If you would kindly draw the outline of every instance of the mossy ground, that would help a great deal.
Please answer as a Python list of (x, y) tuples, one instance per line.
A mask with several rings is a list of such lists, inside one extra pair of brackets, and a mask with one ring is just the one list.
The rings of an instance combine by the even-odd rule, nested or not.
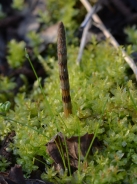
[[(130, 79), (127, 73), (128, 67), (123, 58), (120, 49), (117, 51), (107, 43), (104, 42), (99, 44), (95, 43), (88, 46), (84, 52), (82, 61), (80, 66), (76, 64), (76, 60), (78, 48), (74, 46), (68, 47), (68, 66), (73, 110), (73, 114), (67, 119), (64, 117), (63, 112), (58, 73), (58, 66), (57, 61), (54, 61), (54, 66), (49, 77), (45, 79), (45, 83), (43, 89), (49, 104), (47, 104), (36, 81), (33, 88), (29, 96), (24, 93), (19, 93), (15, 98), (15, 105), (14, 110), (10, 110), (6, 116), (7, 120), (1, 117), (1, 138), (12, 130), (15, 130), (16, 134), (14, 138), (14, 143), (10, 146), (16, 156), (17, 163), (22, 165), (24, 171), (28, 174), (33, 170), (37, 169), (33, 161), (37, 155), (41, 156), (45, 159), (45, 163), (52, 162), (46, 152), (45, 144), (59, 131), (63, 133), (67, 137), (83, 135), (86, 133), (96, 133), (96, 137), (102, 142), (102, 148), (95, 151), (93, 156), (88, 159), (86, 168), (82, 167), (79, 172), (84, 174), (83, 178), (76, 179), (75, 184), (79, 181), (89, 183), (89, 182), (96, 183), (134, 183), (136, 180), (136, 143), (137, 119), (136, 110), (137, 92), (135, 84)], [(43, 178), (47, 177), (50, 175), (43, 174)], [(52, 58), (48, 59), (53, 62)]]
[[(16, 97), (12, 92), (16, 85), (13, 78), (9, 79), (0, 75), (2, 90), (0, 97), (2, 103), (11, 98), (13, 106), (6, 114), (6, 116), (0, 116), (0, 136), (2, 141), (7, 134), (13, 130), (17, 133), (13, 142), (8, 149), (13, 151), (17, 163), (21, 165), (26, 176), (29, 176), (32, 171), (39, 169), (34, 163), (38, 156), (42, 156), (45, 164), (45, 171), (41, 178), (50, 180), (56, 183), (92, 183), (96, 184), (101, 183), (133, 184), (137, 182), (137, 170), (136, 166), (137, 162), (137, 114), (137, 91), (135, 78), (131, 71), (129, 74), (129, 67), (124, 60), (121, 53), (121, 49), (116, 50), (107, 42), (98, 43), (94, 40), (86, 46), (80, 65), (75, 64), (78, 52), (78, 43), (77, 38), (73, 40), (72, 27), (77, 25), (75, 19), (71, 22), (74, 16), (78, 13), (76, 10), (72, 13), (74, 4), (69, 0), (69, 14), (66, 18), (64, 13), (66, 5), (57, 3), (58, 7), (63, 7), (61, 15), (56, 16), (55, 6), (51, 8), (55, 13), (52, 22), (56, 22), (63, 13), (68, 39), (68, 67), (70, 83), (70, 88), (73, 110), (72, 115), (66, 119), (63, 114), (63, 110), (61, 97), (59, 76), (58, 71), (58, 64), (56, 59), (56, 55), (51, 54), (47, 57), (37, 56), (46, 72), (47, 70), (50, 77), (44, 78), (43, 90), (45, 95), (44, 97), (37, 80), (35, 81), (31, 91), (26, 92), (26, 85), (22, 86)], [(67, 137), (84, 135), (86, 133), (93, 133), (102, 144), (100, 149), (95, 149), (93, 155), (87, 158), (87, 162), (81, 163), (78, 171), (72, 176), (68, 176), (66, 172), (57, 174), (52, 167), (52, 161), (46, 150), (45, 146), (58, 132), (62, 132)], [(7, 162), (2, 158), (0, 161), (0, 170), (3, 171), (7, 168)], [(49, 47), (50, 53), (56, 53), (55, 44), (53, 47)], [(16, 64), (14, 58), (10, 63)], [(53, 3), (50, 0), (50, 5)], [(15, 56), (13, 53), (11, 56)]]

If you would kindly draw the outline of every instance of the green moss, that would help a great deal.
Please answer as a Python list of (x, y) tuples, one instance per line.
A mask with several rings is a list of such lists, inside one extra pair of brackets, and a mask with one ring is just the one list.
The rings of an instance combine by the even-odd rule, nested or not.
[(16, 84), (13, 79), (14, 78), (10, 79), (9, 78), (2, 75), (0, 75), (0, 102), (4, 102), (8, 100), (12, 101), (13, 97), (13, 90), (16, 86)]
[[(69, 73), (73, 113), (68, 119), (64, 118), (61, 96), (57, 61), (52, 56), (45, 59), (40, 56), (38, 58), (46, 69), (48, 68), (50, 75), (45, 81), (43, 88), (46, 99), (44, 97), (37, 81), (36, 81), (30, 94), (20, 93), (14, 98), (15, 104), (14, 108), (7, 112), (4, 116), (0, 116), (0, 132), (1, 140), (13, 129), (16, 133), (14, 139), (14, 143), (10, 145), (13, 152), (16, 156), (17, 163), (22, 165), (23, 171), (29, 175), (32, 171), (38, 169), (34, 163), (35, 157), (38, 155), (43, 157), (48, 166), (46, 165), (46, 171), (42, 176), (43, 179), (49, 179), (55, 183), (86, 183), (103, 184), (112, 183), (116, 184), (133, 183), (137, 182), (137, 171), (136, 167), (137, 159), (137, 112), (137, 91), (136, 86), (128, 75), (127, 71), (128, 67), (123, 58), (120, 49), (117, 51), (106, 42), (98, 44), (94, 41), (94, 43), (87, 46), (84, 52), (80, 66), (76, 64), (78, 50), (74, 40), (74, 45), (69, 45), (68, 52), (68, 67)], [(51, 167), (52, 161), (46, 151), (45, 145), (59, 132), (61, 132), (67, 137), (83, 135), (86, 133), (96, 133), (96, 137), (102, 142), (102, 148), (99, 150), (94, 150), (94, 154), (87, 159), (87, 165), (84, 163), (80, 163), (80, 169), (72, 176), (67, 176), (67, 172), (61, 173), (56, 177), (57, 172)], [(51, 20), (50, 14), (53, 15), (52, 23), (62, 20), (66, 23), (68, 29), (72, 28), (75, 22), (72, 17), (77, 14), (77, 11), (72, 13), (75, 3), (68, 1), (68, 3), (54, 0), (47, 2), (48, 6), (52, 5), (48, 12), (49, 20)], [(12, 81), (3, 83), (8, 79), (4, 77), (4, 80), (1, 80), (6, 92), (12, 90), (15, 85)], [(14, 67), (18, 67), (18, 63), (19, 59), (14, 58), (10, 64)], [(35, 47), (39, 40), (36, 34), (31, 36), (36, 39)], [(2, 95), (1, 101), (7, 101), (6, 97)], [(24, 55), (19, 54), (21, 59), (20, 65), (22, 63)], [(22, 52), (22, 46), (16, 49), (21, 49), (19, 53)], [(69, 37), (68, 43), (73, 42)], [(10, 54), (10, 57), (15, 56), (15, 54)], [(61, 14), (57, 11), (61, 8)], [(3, 169), (3, 164), (0, 168)], [(72, 35), (70, 30), (70, 35)]]
[(14, 40), (11, 40), (8, 45), (9, 53), (9, 55), (7, 57), (8, 62), (11, 67), (13, 68), (17, 68), (21, 66), (22, 66), (22, 65), (24, 61), (25, 57), (24, 53), (25, 43), (22, 41), (18, 43)]
[[(48, 109), (48, 105), (45, 104), (43, 95), (42, 95), (38, 85), (35, 85), (35, 90), (32, 91), (31, 95), (27, 98), (25, 94), (19, 94), (15, 99), (16, 104), (14, 110), (8, 113), (8, 118), (15, 120), (13, 121), (9, 121), (12, 125), (11, 129), (13, 129), (17, 132), (14, 141), (13, 150), (17, 157), (17, 162), (23, 166), (23, 170), (29, 174), (31, 171), (37, 168), (33, 163), (33, 159), (38, 155), (43, 156), (45, 160), (51, 162), (44, 145), (59, 131), (63, 132), (67, 137), (78, 136), (80, 131), (80, 135), (87, 133), (95, 133), (96, 129), (98, 139), (102, 141), (103, 150), (95, 152), (95, 153), (88, 161), (88, 165), (86, 169), (82, 169), (78, 172), (85, 175), (80, 179), (77, 172), (75, 177), (62, 179), (62, 181), (69, 180), (74, 181), (74, 183), (85, 181), (87, 183), (117, 183), (134, 181), (136, 177), (131, 171), (136, 162), (136, 148), (137, 118), (136, 111), (137, 91), (134, 85), (127, 75), (126, 70), (128, 67), (121, 55), (121, 52), (115, 50), (106, 43), (96, 45), (91, 45), (84, 51), (83, 60), (80, 66), (75, 64), (78, 49), (72, 45), (68, 50), (68, 63), (72, 102), (73, 108), (73, 114), (67, 119), (64, 118), (61, 98), (58, 69), (57, 63), (55, 63), (50, 77), (45, 79), (44, 91), (51, 107), (54, 116), (50, 116)], [(47, 178), (48, 175), (43, 174), (43, 178)], [(52, 179), (57, 180), (54, 174)]]

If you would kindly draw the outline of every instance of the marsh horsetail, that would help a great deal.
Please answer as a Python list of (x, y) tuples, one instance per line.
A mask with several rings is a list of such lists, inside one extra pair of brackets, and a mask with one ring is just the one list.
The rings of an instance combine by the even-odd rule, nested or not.
[(60, 22), (58, 27), (58, 31), (57, 46), (58, 59), (59, 71), (60, 82), (61, 86), (62, 94), (63, 107), (64, 111), (64, 115), (67, 117), (72, 113), (72, 109), (70, 93), (69, 78), (67, 64), (67, 50), (66, 43), (65, 30), (64, 26), (62, 22)]

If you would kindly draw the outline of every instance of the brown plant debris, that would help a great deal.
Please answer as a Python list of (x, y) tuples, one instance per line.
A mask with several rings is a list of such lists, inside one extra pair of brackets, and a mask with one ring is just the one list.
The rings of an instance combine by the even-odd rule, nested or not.
[(49, 182), (45, 182), (41, 180), (35, 179), (25, 179), (23, 176), (22, 167), (19, 165), (14, 165), (16, 166), (12, 167), (9, 173), (4, 172), (0, 172), (0, 184), (53, 184)]
[(12, 162), (13, 157), (12, 152), (7, 151), (8, 146), (9, 148), (10, 143), (13, 143), (13, 137), (15, 136), (15, 132), (13, 131), (11, 131), (5, 138), (2, 142), (1, 144), (0, 151), (0, 155), (2, 156), (8, 161)]
[[(80, 137), (76, 136), (72, 136), (71, 138), (66, 138), (62, 133), (58, 133), (53, 139), (46, 144), (47, 151), (51, 157), (54, 161), (53, 165), (57, 171), (64, 170), (66, 165), (67, 168), (68, 166), (68, 157), (69, 159), (71, 171), (72, 172), (76, 171), (78, 168), (78, 163), (80, 157), (80, 162), (82, 162), (84, 159), (86, 155), (92, 141), (94, 136), (94, 134), (90, 134), (86, 133), (86, 134)], [(99, 142), (95, 137), (95, 141), (94, 139), (91, 149), (89, 151), (89, 155), (93, 154), (92, 148), (94, 147), (98, 147), (99, 146)]]

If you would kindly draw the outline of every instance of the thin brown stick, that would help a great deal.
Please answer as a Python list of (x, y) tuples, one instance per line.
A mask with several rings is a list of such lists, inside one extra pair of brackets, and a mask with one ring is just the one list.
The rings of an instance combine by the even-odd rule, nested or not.
[[(106, 37), (107, 38), (108, 38), (111, 44), (117, 49), (119, 48), (119, 44), (118, 43), (112, 35), (107, 29), (100, 19), (97, 14), (94, 14), (93, 16), (93, 20), (97, 23), (102, 31)], [(126, 52), (122, 49), (121, 52), (122, 50), (122, 54), (125, 60), (133, 71), (135, 75), (136, 81), (137, 79), (137, 68), (136, 64), (135, 64), (133, 59), (129, 56), (128, 56)], [(92, 11), (92, 6), (90, 4), (87, 0), (80, 0), (83, 5), (84, 5), (88, 12), (91, 11)]]
[(59, 73), (60, 81), (62, 93), (62, 98), (63, 104), (64, 114), (67, 118), (72, 112), (72, 107), (71, 102), (70, 91), (69, 78), (67, 64), (67, 53), (66, 42), (65, 31), (64, 26), (62, 22), (60, 22), (58, 27), (58, 31), (57, 48), (58, 57)]

